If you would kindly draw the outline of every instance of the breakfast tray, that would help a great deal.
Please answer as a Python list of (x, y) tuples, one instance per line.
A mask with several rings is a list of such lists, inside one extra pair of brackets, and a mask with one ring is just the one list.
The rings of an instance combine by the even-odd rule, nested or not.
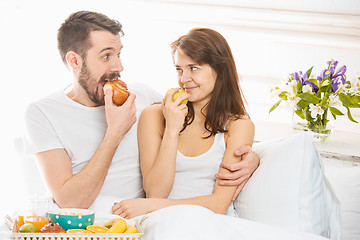
[(16, 240), (141, 240), (143, 234), (143, 230), (140, 224), (136, 223), (135, 225), (139, 233), (111, 233), (93, 234), (89, 234), (83, 233), (79, 234), (61, 233), (12, 233), (12, 237)]
[(13, 236), (15, 240), (66, 240), (99, 240), (97, 239), (106, 240), (140, 240), (143, 234), (144, 233), (129, 233), (115, 234), (111, 233), (97, 234), (78, 234), (56, 233), (13, 233)]

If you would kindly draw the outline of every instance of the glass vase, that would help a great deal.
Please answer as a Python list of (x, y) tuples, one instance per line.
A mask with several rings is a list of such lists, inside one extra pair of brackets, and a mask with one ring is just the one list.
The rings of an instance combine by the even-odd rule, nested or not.
[[(295, 110), (293, 111), (292, 124), (293, 129), (297, 131), (309, 131), (313, 133), (314, 141), (325, 141), (328, 136), (330, 135), (334, 127), (335, 122), (333, 117), (328, 115), (328, 111), (327, 108), (322, 116), (317, 115), (317, 119), (313, 119), (309, 120), (300, 118), (295, 112)], [(305, 114), (309, 116), (310, 116), (310, 113)]]

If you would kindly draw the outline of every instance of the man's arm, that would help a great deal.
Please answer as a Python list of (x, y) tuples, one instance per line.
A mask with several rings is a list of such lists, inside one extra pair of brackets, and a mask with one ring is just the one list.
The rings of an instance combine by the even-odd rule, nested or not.
[(214, 176), (220, 180), (219, 183), (221, 185), (228, 186), (232, 186), (236, 185), (238, 186), (231, 200), (234, 201), (256, 169), (257, 169), (260, 163), (260, 159), (258, 155), (251, 150), (253, 149), (249, 146), (240, 146), (236, 151), (235, 149), (234, 156), (241, 157), (241, 161), (236, 163), (232, 164), (221, 163), (220, 167), (224, 168), (230, 171), (230, 173), (218, 173)]
[(70, 159), (67, 153), (64, 149), (55, 149), (38, 153), (36, 155), (38, 161), (46, 182), (55, 200), (60, 207), (87, 208), (94, 202), (103, 184), (113, 157), (118, 146), (126, 133), (136, 121), (136, 111), (134, 103), (135, 95), (131, 94), (126, 102), (120, 107), (115, 106), (112, 102), (112, 91), (108, 90), (105, 96), (105, 105), (106, 119), (108, 127), (104, 137), (101, 143), (93, 156), (86, 166), (80, 171), (73, 176)]
[(95, 200), (104, 182), (108, 169), (117, 146), (117, 145), (106, 136), (92, 158), (86, 166), (81, 171), (74, 175), (73, 175), (71, 163), (68, 155), (64, 149), (56, 149), (38, 153), (36, 155), (38, 162), (46, 181), (47, 185), (51, 192), (53, 197), (59, 206), (63, 208), (88, 208)]

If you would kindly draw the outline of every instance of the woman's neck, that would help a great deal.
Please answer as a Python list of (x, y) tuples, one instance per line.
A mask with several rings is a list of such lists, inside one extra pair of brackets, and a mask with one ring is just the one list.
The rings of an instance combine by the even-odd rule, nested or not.
[(196, 103), (194, 104), (193, 102), (194, 116), (194, 122), (204, 124), (206, 118), (207, 112), (207, 105), (203, 104)]

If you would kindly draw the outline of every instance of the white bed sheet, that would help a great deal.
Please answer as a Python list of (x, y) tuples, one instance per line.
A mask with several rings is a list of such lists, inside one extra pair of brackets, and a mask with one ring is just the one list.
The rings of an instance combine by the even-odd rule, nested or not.
[[(235, 239), (242, 240), (327, 240), (329, 239), (317, 235), (305, 233), (287, 231), (282, 229), (265, 224), (259, 223), (244, 219), (214, 213), (208, 209), (197, 205), (178, 205), (161, 209), (143, 216), (139, 216), (129, 221), (141, 221), (145, 216), (146, 220), (141, 223), (144, 231), (143, 240), (190, 240), (194, 239), (219, 240)], [(0, 239), (5, 240), (10, 240), (10, 231), (6, 228), (5, 224), (0, 224)], [(108, 212), (97, 212), (96, 216), (97, 222), (101, 219), (108, 220), (119, 216), (113, 215)]]
[(262, 239), (271, 240), (326, 240), (327, 238), (313, 234), (290, 232), (268, 225), (234, 217), (217, 214), (203, 207), (194, 205), (178, 205), (164, 208), (146, 215), (148, 218), (142, 225), (144, 229), (143, 240), (175, 240), (179, 239), (196, 240), (202, 239), (213, 240), (235, 239), (244, 240), (258, 240)]

